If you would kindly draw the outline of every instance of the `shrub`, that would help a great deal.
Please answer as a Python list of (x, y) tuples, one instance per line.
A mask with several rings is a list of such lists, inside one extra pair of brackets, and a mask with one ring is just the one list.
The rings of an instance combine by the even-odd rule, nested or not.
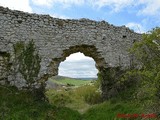
[[(138, 91), (136, 97), (141, 100), (149, 100), (149, 104), (146, 106), (150, 106), (153, 107), (156, 103), (157, 105), (155, 106), (159, 106), (160, 94), (160, 55), (160, 27), (159, 29), (158, 27), (154, 29), (147, 34), (144, 34), (143, 37), (142, 41), (136, 42), (135, 42), (133, 47), (131, 49), (131, 53), (134, 54), (134, 55), (141, 66), (140, 66), (138, 70), (136, 70), (136, 71), (141, 78), (141, 87)], [(159, 110), (155, 110), (152, 112), (159, 113)]]
[(71, 103), (72, 102), (70, 96), (63, 90), (54, 92), (53, 93), (51, 97), (51, 100), (53, 104), (59, 107), (66, 106), (66, 104)]
[(82, 98), (86, 103), (91, 104), (96, 104), (101, 102), (101, 94), (100, 93), (95, 86), (91, 85), (84, 85), (86, 86), (82, 86), (76, 89), (75, 92), (77, 95), (77, 96), (82, 97)]

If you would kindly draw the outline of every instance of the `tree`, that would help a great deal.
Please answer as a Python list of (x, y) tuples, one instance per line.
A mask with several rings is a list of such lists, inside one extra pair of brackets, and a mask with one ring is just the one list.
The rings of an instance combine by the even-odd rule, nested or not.
[(139, 42), (137, 42), (135, 43), (133, 49), (132, 47), (132, 52), (136, 55), (136, 59), (137, 57), (138, 61), (140, 61), (143, 66), (144, 69), (152, 69), (156, 67), (158, 68), (160, 66), (156, 66), (159, 64), (160, 56), (160, 28), (156, 28), (154, 29), (147, 34), (144, 34), (143, 36), (143, 40)]
[(143, 35), (143, 40), (139, 42), (136, 42), (131, 50), (131, 51), (136, 57), (139, 62), (140, 62), (141, 68), (138, 72), (142, 76), (143, 80), (143, 83), (150, 84), (151, 84), (156, 88), (155, 91), (156, 96), (160, 99), (160, 28), (156, 27), (158, 28), (153, 29), (153, 30), (148, 32), (148, 33)]

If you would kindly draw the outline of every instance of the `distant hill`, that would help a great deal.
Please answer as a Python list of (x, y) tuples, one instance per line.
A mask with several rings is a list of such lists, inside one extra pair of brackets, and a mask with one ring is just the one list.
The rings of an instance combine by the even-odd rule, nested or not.
[(84, 80), (97, 80), (97, 78), (75, 78), (73, 79)]
[(50, 78), (48, 79), (50, 80), (46, 81), (47, 86), (45, 87), (49, 89), (52, 88), (58, 88), (64, 86), (72, 85), (73, 86), (79, 86), (87, 84), (90, 84), (92, 80), (96, 80), (96, 78), (73, 78), (62, 76), (54, 76)]
[(68, 79), (72, 79), (72, 78), (64, 76), (62, 76), (56, 75), (58, 76), (54, 76), (51, 78), (57, 80)]
[(67, 79), (80, 80), (97, 80), (97, 78), (74, 78), (63, 76), (56, 75), (58, 76), (53, 76), (52, 79), (58, 80)]

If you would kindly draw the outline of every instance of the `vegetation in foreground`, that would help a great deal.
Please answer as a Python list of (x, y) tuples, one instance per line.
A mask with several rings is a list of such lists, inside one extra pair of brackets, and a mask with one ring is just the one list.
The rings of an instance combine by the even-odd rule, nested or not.
[(49, 102), (37, 100), (34, 96), (30, 91), (20, 91), (13, 87), (4, 86), (0, 86), (0, 97), (1, 95), (0, 104), (0, 119), (3, 120), (65, 120), (63, 119), (70, 120), (81, 120), (81, 116), (78, 112), (65, 107), (57, 107), (48, 103)]
[[(46, 101), (40, 101), (35, 98), (34, 95), (27, 91), (19, 91), (15, 88), (14, 87), (0, 86), (0, 95), (2, 96), (0, 100), (0, 118), (3, 120), (22, 120), (20, 119), (27, 120), (107, 120), (118, 119), (117, 116), (118, 113), (142, 113), (141, 111), (142, 105), (133, 101), (123, 101), (119, 99), (113, 99), (100, 104), (92, 105), (89, 110), (88, 109), (85, 113), (81, 114), (77, 111), (66, 107), (63, 107), (63, 105), (58, 106), (54, 104), (50, 103)], [(85, 103), (80, 103), (80, 105), (84, 104)], [(65, 98), (64, 96), (63, 99)]]

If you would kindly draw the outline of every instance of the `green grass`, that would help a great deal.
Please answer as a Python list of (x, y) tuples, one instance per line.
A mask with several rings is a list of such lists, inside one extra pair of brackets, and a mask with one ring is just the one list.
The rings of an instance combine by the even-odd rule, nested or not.
[(0, 97), (1, 95), (0, 104), (0, 119), (3, 120), (79, 120), (81, 119), (81, 115), (78, 112), (65, 107), (57, 107), (48, 103), (48, 102), (37, 100), (35, 98), (30, 92), (26, 91), (20, 91), (13, 87), (0, 86)]
[(87, 87), (85, 86), (80, 86), (82, 87), (75, 88), (69, 89), (71, 88), (66, 89), (66, 88), (64, 89), (62, 88), (58, 90), (52, 89), (51, 89), (46, 92), (46, 96), (47, 96), (50, 102), (50, 103), (54, 105), (55, 103), (58, 106), (65, 106), (78, 111), (81, 113), (83, 113), (88, 109), (89, 109), (91, 105), (89, 105), (89, 104), (85, 102), (84, 97), (85, 94), (87, 94)]
[[(81, 114), (82, 120), (125, 120), (127, 119), (117, 117), (118, 114), (142, 114), (144, 110), (143, 104), (140, 103), (135, 100), (131, 100), (131, 99), (128, 94), (132, 95), (133, 90), (130, 90), (126, 91), (119, 96), (110, 100), (106, 101), (102, 103), (96, 104), (89, 104), (84, 100), (84, 96), (86, 95), (90, 95), (90, 93), (93, 93), (94, 95), (94, 90), (97, 89), (93, 86), (85, 85), (87, 86), (83, 86), (73, 89), (65, 90), (63, 89), (58, 91), (54, 90), (54, 91), (52, 90), (48, 91), (47, 95), (51, 104), (54, 104), (54, 99), (60, 98), (62, 102), (62, 98), (60, 97), (63, 93), (63, 98), (65, 99), (66, 97), (69, 101), (70, 102), (66, 102), (65, 106), (75, 110), (78, 110)], [(136, 120), (141, 120), (142, 118), (138, 117), (140, 118), (133, 119)], [(57, 95), (56, 97), (54, 96), (58, 94), (58, 97)], [(59, 101), (60, 103), (60, 100)]]
[[(137, 102), (129, 102), (131, 101), (126, 102), (115, 100), (117, 101), (112, 102), (112, 100), (108, 100), (110, 101), (107, 101), (101, 104), (96, 105), (91, 108), (83, 115), (83, 119), (86, 120), (124, 120), (124, 118), (118, 118), (117, 114), (139, 114), (143, 113), (142, 111), (142, 107), (141, 105), (136, 103)], [(141, 120), (141, 118), (138, 119)]]
[[(57, 103), (59, 104), (63, 104), (65, 106), (75, 110), (79, 111), (82, 115), (83, 120), (124, 120), (117, 117), (117, 115), (118, 113), (123, 114), (139, 114), (144, 113), (143, 110), (143, 104), (134, 100), (131, 98), (133, 93), (134, 89), (129, 90), (122, 93), (117, 97), (99, 104), (90, 104), (85, 101), (85, 96), (93, 97), (94, 99), (98, 100), (98, 98), (94, 96), (91, 96), (95, 94), (96, 87), (92, 85), (86, 85), (74, 89), (70, 89), (68, 90), (62, 89), (58, 91), (54, 90), (49, 90), (47, 93), (47, 95), (51, 104), (55, 104), (54, 100), (56, 99), (56, 102), (58, 98), (59, 100), (57, 101), (61, 102), (65, 100), (63, 100), (63, 98), (69, 100), (70, 101), (65, 101), (66, 102), (65, 104), (61, 103)], [(140, 118), (136, 120), (140, 120), (142, 118)]]
[[(0, 97), (1, 95), (0, 104), (0, 119), (5, 120), (130, 120), (128, 119), (121, 119), (117, 117), (117, 113), (124, 114), (143, 114), (141, 113), (147, 114), (144, 110), (144, 104), (147, 100), (139, 101), (135, 100), (131, 97), (134, 90), (133, 89), (125, 91), (118, 96), (102, 103), (96, 104), (89, 104), (83, 99), (85, 95), (89, 96), (93, 94), (89, 94), (95, 91), (95, 86), (86, 86), (88, 85), (80, 87), (74, 89), (66, 90), (64, 89), (60, 91), (53, 90), (49, 90), (47, 94), (49, 101), (49, 102), (42, 101), (35, 99), (35, 98), (30, 92), (26, 91), (20, 91), (13, 87), (1, 86), (0, 87)], [(142, 118), (138, 117), (140, 118), (134, 119), (131, 120), (141, 120)], [(55, 99), (56, 103), (53, 103)]]
[(82, 80), (70, 78), (63, 78), (65, 79), (58, 80), (54, 79), (50, 79), (50, 81), (51, 81), (58, 84), (64, 85), (68, 85), (69, 84), (75, 86), (79, 86), (83, 85), (90, 84), (92, 80)]

